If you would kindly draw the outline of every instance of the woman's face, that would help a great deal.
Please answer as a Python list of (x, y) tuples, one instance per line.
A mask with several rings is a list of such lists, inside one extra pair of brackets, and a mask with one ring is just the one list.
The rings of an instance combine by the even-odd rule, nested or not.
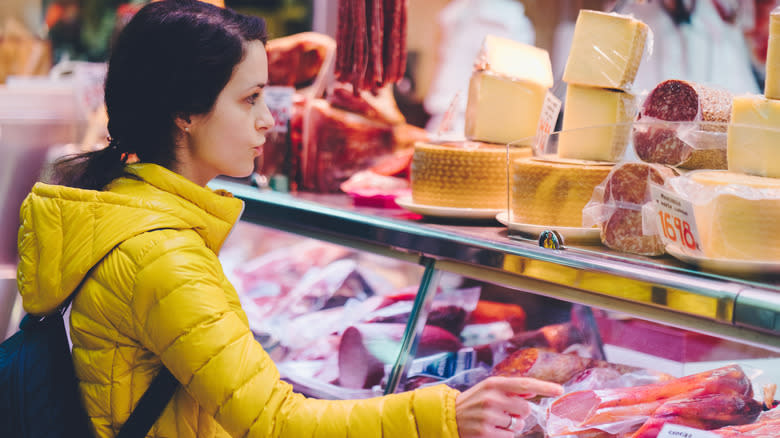
[(177, 171), (194, 182), (203, 185), (218, 175), (237, 177), (246, 177), (254, 170), (254, 158), (261, 154), (266, 133), (274, 124), (273, 118), (263, 98), (263, 89), (268, 80), (268, 69), (267, 54), (261, 41), (251, 41), (246, 44), (246, 53), (244, 59), (236, 66), (229, 81), (219, 94), (212, 110), (207, 114), (191, 116), (189, 124), (185, 124), (185, 141), (181, 142), (177, 155)]

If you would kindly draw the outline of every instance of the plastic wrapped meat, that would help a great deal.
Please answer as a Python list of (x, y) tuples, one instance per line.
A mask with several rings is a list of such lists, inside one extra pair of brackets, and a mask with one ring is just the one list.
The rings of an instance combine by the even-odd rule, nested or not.
[(661, 405), (631, 438), (655, 438), (660, 432), (664, 424), (668, 423), (681, 425), (703, 430), (711, 430), (730, 425), (740, 425), (753, 422), (761, 411), (761, 405), (750, 396), (739, 394), (709, 394), (672, 400)]
[(559, 435), (587, 433), (597, 429), (611, 433), (628, 433), (636, 431), (646, 421), (665, 403), (672, 400), (712, 395), (752, 397), (752, 387), (750, 381), (739, 366), (732, 365), (705, 372), (684, 377), (667, 382), (628, 388), (578, 391), (567, 394), (554, 401), (549, 407), (547, 424), (549, 435)]
[[(385, 323), (377, 324), (359, 324), (348, 328), (344, 331), (339, 348), (338, 366), (339, 370), (339, 382), (341, 386), (349, 388), (370, 388), (379, 383), (384, 375), (384, 366), (393, 362), (397, 356), (405, 330), (405, 324)], [(459, 350), (462, 346), (458, 338), (446, 330), (432, 326), (425, 326), (422, 333), (417, 349), (417, 356), (423, 356), (440, 352)]]
[[(690, 169), (727, 169), (726, 152), (725, 122), (730, 120), (732, 96), (729, 92), (682, 80), (667, 80), (657, 85), (646, 98), (638, 118), (639, 123), (634, 125), (634, 145), (637, 155), (644, 161), (670, 165)], [(698, 122), (688, 124), (672, 123), (666, 124), (662, 121), (675, 122)]]
[(307, 108), (304, 115), (303, 146), (301, 161), (301, 184), (303, 189), (321, 192), (335, 192), (339, 190), (339, 185), (355, 173), (369, 168), (376, 162), (377, 158), (393, 152), (395, 143), (392, 125), (371, 120), (361, 115), (334, 108), (324, 100), (316, 99)]
[(268, 57), (269, 85), (284, 85), (301, 87), (312, 83), (335, 50), (335, 41), (329, 36), (313, 32), (306, 32), (269, 40), (266, 46)]
[(612, 368), (621, 373), (633, 372), (636, 368), (583, 357), (571, 354), (563, 354), (536, 348), (526, 348), (515, 352), (494, 367), (493, 375), (508, 376), (529, 377), (561, 384), (565, 383), (580, 373), (591, 368)]

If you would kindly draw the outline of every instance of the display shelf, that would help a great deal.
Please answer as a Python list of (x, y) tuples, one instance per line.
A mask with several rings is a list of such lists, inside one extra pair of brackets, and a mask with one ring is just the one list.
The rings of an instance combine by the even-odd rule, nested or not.
[(556, 250), (540, 247), (535, 241), (510, 239), (505, 228), (493, 221), (471, 222), (426, 219), (403, 210), (354, 207), (346, 196), (307, 193), (289, 194), (265, 191), (235, 181), (215, 180), (210, 184), (211, 188), (228, 190), (246, 203), (243, 220), (260, 225), (409, 261), (434, 259), (437, 269), (455, 272), (485, 281), (506, 285), (521, 290), (626, 313), (672, 325), (744, 342), (780, 351), (780, 277), (751, 278), (732, 277), (700, 271), (668, 257), (652, 258), (627, 256), (596, 246), (574, 246)]

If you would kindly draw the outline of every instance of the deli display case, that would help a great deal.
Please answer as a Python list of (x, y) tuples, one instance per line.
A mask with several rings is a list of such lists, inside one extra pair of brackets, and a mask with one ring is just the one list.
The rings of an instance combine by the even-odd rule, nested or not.
[[(680, 376), (736, 361), (762, 375), (760, 381), (777, 382), (780, 359), (780, 273), (773, 271), (736, 273), (729, 275), (713, 273), (670, 257), (646, 257), (616, 252), (596, 244), (551, 245), (544, 232), (537, 238), (510, 238), (507, 229), (493, 219), (447, 219), (419, 215), (407, 210), (356, 206), (344, 194), (282, 193), (262, 190), (242, 182), (215, 179), (211, 188), (227, 190), (246, 202), (242, 222), (336, 244), (422, 266), (420, 281), (401, 341), (382, 383), (381, 392), (389, 393), (413, 387), (407, 382), (441, 273), (453, 273), (486, 284), (495, 285), (508, 292), (503, 300), (522, 302), (526, 296), (541, 297), (559, 303), (571, 303), (579, 310), (585, 309), (584, 318), (595, 331), (587, 336), (608, 359), (661, 370)], [(553, 307), (544, 305), (527, 313), (543, 320)], [(339, 397), (326, 391), (319, 396)], [(355, 393), (344, 392), (344, 397), (353, 397)]]

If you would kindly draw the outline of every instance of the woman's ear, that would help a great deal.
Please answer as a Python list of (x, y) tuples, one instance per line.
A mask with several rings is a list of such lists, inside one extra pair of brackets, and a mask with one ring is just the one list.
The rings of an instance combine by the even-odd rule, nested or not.
[(185, 132), (189, 131), (192, 124), (191, 119), (188, 114), (177, 114), (174, 119), (176, 125), (181, 131)]

